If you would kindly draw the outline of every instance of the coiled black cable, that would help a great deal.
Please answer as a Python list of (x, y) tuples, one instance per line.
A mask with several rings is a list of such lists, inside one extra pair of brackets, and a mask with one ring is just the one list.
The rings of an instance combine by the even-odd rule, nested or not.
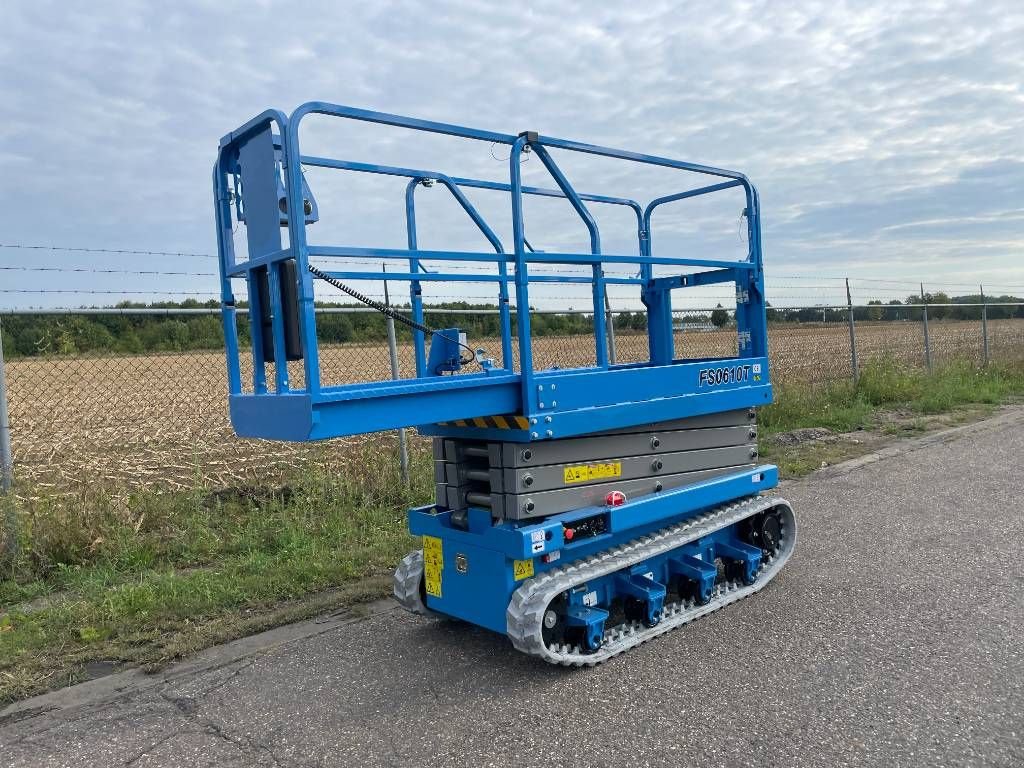
[(478, 363), (476, 352), (458, 339), (452, 339), (425, 325), (396, 311), (389, 306), (364, 295), (351, 287), (328, 275), (312, 265), (307, 265), (310, 273), (360, 302), (374, 309), (388, 317), (428, 336), (438, 335), (461, 346), (470, 353), (468, 359), (460, 359), (460, 364), (464, 365), (474, 361)]

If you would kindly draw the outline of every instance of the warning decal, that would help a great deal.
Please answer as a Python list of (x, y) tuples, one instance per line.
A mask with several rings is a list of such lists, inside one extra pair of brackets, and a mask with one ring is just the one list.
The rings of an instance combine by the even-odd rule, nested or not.
[(514, 574), (514, 580), (519, 581), (534, 576), (534, 564), (532, 559), (528, 559), (526, 560), (514, 560), (514, 564), (513, 568)]
[(441, 598), (441, 578), (443, 567), (443, 553), (442, 540), (436, 537), (428, 536), (423, 536), (424, 574), (425, 591), (430, 596)]
[(564, 483), (571, 484), (609, 478), (620, 477), (622, 473), (622, 467), (621, 462), (611, 462), (598, 464), (569, 466), (564, 468)]

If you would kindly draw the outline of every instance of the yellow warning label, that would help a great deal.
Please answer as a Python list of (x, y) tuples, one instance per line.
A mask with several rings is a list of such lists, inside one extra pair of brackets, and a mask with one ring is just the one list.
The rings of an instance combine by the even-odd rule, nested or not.
[(514, 560), (514, 580), (518, 581), (534, 576), (534, 564), (532, 559), (525, 560)]
[(601, 479), (619, 477), (622, 473), (622, 467), (621, 462), (611, 462), (596, 464), (571, 466), (564, 468), (564, 482), (568, 484), (586, 482)]
[(436, 537), (428, 536), (423, 536), (424, 574), (425, 591), (429, 595), (441, 598), (441, 578), (443, 567), (443, 553), (442, 540)]
[(425, 590), (428, 595), (439, 598), (442, 596), (441, 589), (441, 575), (440, 571), (433, 573), (429, 571), (425, 571), (424, 579), (425, 581)]

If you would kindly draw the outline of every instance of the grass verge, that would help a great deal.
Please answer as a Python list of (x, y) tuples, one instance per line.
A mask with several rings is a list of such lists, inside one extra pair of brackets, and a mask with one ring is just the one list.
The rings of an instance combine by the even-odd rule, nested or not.
[[(865, 452), (881, 437), (906, 436), (983, 417), (997, 405), (1024, 397), (1024, 364), (993, 365), (980, 369), (968, 363), (952, 363), (930, 373), (881, 358), (864, 366), (856, 384), (846, 381), (820, 386), (790, 384), (777, 387), (775, 403), (759, 410), (758, 419), (761, 457), (778, 464), (784, 477), (799, 476), (819, 468)], [(834, 433), (862, 433), (863, 438), (780, 442), (778, 436), (806, 429), (822, 429)]]
[(385, 594), (394, 565), (415, 543), (405, 530), (405, 509), (433, 494), (429, 443), (415, 446), (410, 489), (403, 489), (392, 453), (368, 443), (350, 453), (346, 472), (327, 475), (312, 469), (280, 487), (214, 491), (198, 487), (189, 493), (141, 493), (125, 498), (94, 489), (70, 498), (4, 497), (4, 520), (16, 515), (21, 525), (17, 553), (4, 561), (0, 584), (0, 702), (13, 700), (128, 664), (156, 665), (194, 650), (270, 626)]
[[(0, 702), (18, 699), (126, 665), (156, 665), (207, 646), (271, 626), (386, 594), (393, 564), (415, 544), (405, 529), (405, 509), (432, 497), (432, 464), (428, 441), (413, 441), (412, 487), (402, 488), (392, 447), (370, 442), (352, 450), (344, 472), (326, 472), (313, 467), (279, 486), (216, 491), (198, 486), (188, 493), (145, 492), (126, 497), (96, 489), (61, 498), (22, 494), (0, 498), (4, 519), (20, 520), (17, 551), (6, 556), (0, 572)], [(1024, 394), (1024, 367), (993, 367), (980, 371), (968, 365), (952, 365), (930, 376), (883, 361), (866, 366), (858, 384), (836, 384), (825, 387), (780, 386), (775, 404), (760, 411), (762, 455), (780, 464), (785, 474), (800, 474), (842, 456), (842, 449), (820, 443), (783, 447), (774, 442), (778, 435), (802, 428), (824, 428), (836, 432), (876, 429), (914, 432), (930, 415), (974, 406), (989, 407)]]

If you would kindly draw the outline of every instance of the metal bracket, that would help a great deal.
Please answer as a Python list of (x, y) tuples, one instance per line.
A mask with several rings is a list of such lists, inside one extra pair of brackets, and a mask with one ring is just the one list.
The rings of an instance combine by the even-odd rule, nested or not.
[(754, 581), (762, 559), (762, 553), (761, 549), (739, 541), (732, 542), (734, 543), (720, 542), (716, 545), (717, 554), (742, 564), (744, 581), (749, 584)]
[(602, 645), (605, 623), (609, 616), (609, 612), (599, 608), (580, 605), (570, 605), (566, 612), (566, 623), (572, 627), (582, 627), (584, 631), (584, 644), (594, 651)]
[(692, 555), (685, 553), (669, 561), (670, 569), (675, 573), (689, 580), (694, 584), (696, 595), (702, 603), (707, 601), (710, 597), (717, 577), (717, 570), (716, 566)]
[(652, 625), (657, 622), (662, 610), (667, 591), (666, 587), (641, 573), (631, 573), (627, 575), (621, 575), (616, 578), (616, 590), (621, 593), (644, 602), (647, 624)]

